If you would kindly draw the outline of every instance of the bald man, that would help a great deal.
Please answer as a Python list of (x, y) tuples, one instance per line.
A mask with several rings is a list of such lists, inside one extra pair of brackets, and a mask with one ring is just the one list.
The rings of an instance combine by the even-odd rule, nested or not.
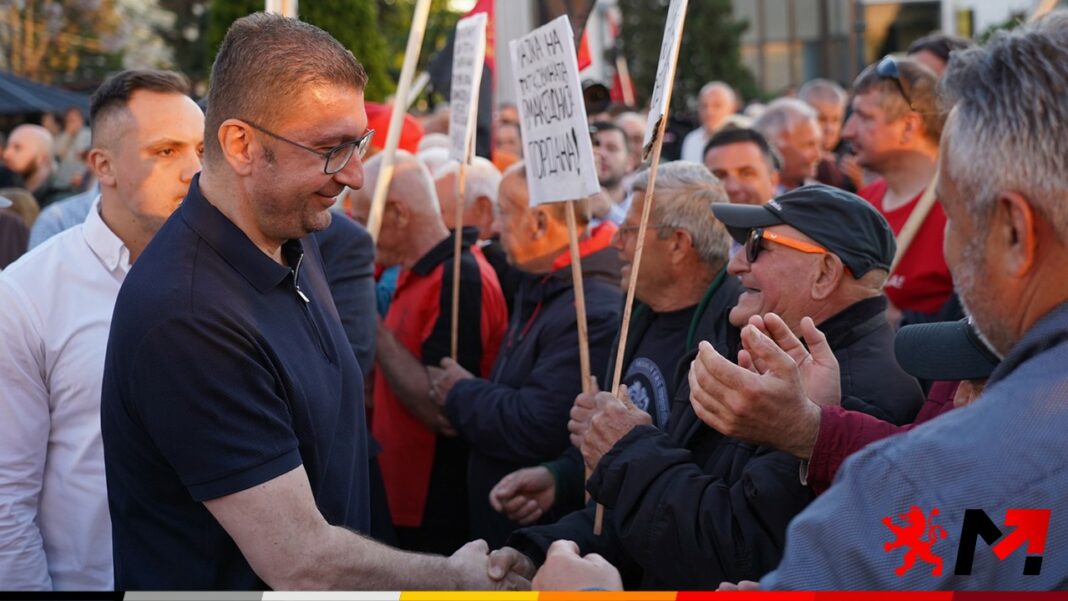
[(700, 122), (700, 126), (691, 132), (684, 138), (681, 151), (681, 160), (701, 163), (703, 150), (711, 136), (724, 126), (729, 118), (738, 110), (739, 103), (738, 96), (731, 86), (723, 82), (713, 81), (702, 87), (698, 99), (698, 114)]
[(41, 208), (66, 195), (70, 192), (55, 181), (54, 174), (55, 165), (52, 158), (54, 146), (53, 135), (41, 125), (25, 124), (17, 127), (12, 132), (3, 151), (3, 162), (8, 169), (22, 177), (25, 188), (31, 191)]
[[(401, 269), (391, 305), (377, 331), (377, 371), (375, 376), (372, 432), (384, 449), (379, 457), (391, 513), (401, 548), (418, 551), (450, 554), (468, 540), (466, 480), (469, 449), (443, 417), (442, 408), (431, 398), (431, 383), (425, 366), (436, 365), (451, 354), (452, 300), (455, 239), (443, 222), (433, 179), (422, 161), (402, 150), (397, 154), (377, 244), (377, 261), (384, 267), (398, 265)], [(507, 323), (507, 310), (495, 272), (480, 252), (471, 250), (479, 235), (478, 227), (463, 228), (457, 362), (470, 372), (486, 378), (496, 358)], [(377, 156), (365, 164), (365, 190), (374, 190), (382, 161)]]
[[(501, 176), (500, 172), (493, 163), (484, 158), (475, 156), (470, 165), (465, 168), (465, 179), (463, 225), (467, 227), (475, 227), (478, 231), (478, 239), (482, 241), (489, 240), (496, 232), (494, 226), (498, 212), (497, 199)], [(459, 194), (458, 183), (460, 163), (452, 159), (434, 171), (436, 189), (441, 209), (442, 219), (447, 228), (454, 229), (456, 201)]]

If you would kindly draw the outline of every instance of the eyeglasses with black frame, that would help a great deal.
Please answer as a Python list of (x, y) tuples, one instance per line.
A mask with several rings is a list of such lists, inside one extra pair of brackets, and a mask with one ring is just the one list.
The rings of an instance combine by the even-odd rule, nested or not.
[(344, 169), (354, 154), (358, 153), (361, 160), (365, 157), (368, 148), (375, 132), (374, 128), (367, 130), (360, 138), (340, 144), (324, 152), (319, 151), (282, 136), (246, 119), (241, 120), (255, 129), (274, 138), (315, 154), (324, 160), (324, 174), (333, 175)]
[(763, 241), (768, 240), (798, 251), (809, 254), (824, 254), (830, 251), (820, 246), (764, 230), (763, 228), (753, 228), (749, 232), (744, 245), (747, 261), (751, 264), (755, 262), (763, 249)]
[(902, 78), (898, 62), (893, 56), (887, 55), (876, 65), (876, 75), (883, 79), (887, 79), (894, 82), (911, 110), (916, 110), (906, 88), (907, 81)]

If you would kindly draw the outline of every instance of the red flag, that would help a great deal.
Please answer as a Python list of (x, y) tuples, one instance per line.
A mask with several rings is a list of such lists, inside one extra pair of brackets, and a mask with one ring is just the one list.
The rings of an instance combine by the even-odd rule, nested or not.
[(465, 18), (480, 13), (487, 13), (486, 39), (485, 60), (486, 65), (495, 75), (495, 21), (494, 0), (478, 0), (473, 8), (464, 16)]
[(587, 31), (583, 31), (579, 46), (577, 50), (577, 55), (578, 71), (581, 71), (592, 64), (592, 60), (590, 52)]

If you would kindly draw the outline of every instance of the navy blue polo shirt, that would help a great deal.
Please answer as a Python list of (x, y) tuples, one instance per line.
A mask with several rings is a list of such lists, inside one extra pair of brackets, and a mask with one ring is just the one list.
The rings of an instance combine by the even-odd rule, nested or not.
[(329, 523), (367, 533), (369, 525), (367, 437), (362, 394), (362, 375), (334, 307), (316, 243), (310, 238), (288, 241), (282, 248), (288, 267), (276, 263), (201, 195), (197, 177), (181, 207), (168, 220), (130, 270), (117, 299), (107, 351), (101, 407), (101, 419), (113, 536), (116, 587), (120, 590), (215, 589), (265, 589), (233, 541), (202, 503), (253, 487), (304, 465), (318, 508)]

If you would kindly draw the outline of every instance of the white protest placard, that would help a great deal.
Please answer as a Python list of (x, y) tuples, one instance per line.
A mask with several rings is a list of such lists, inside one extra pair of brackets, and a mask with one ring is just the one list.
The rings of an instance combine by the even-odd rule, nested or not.
[(524, 36), (510, 42), (510, 53), (515, 76), (526, 169), (531, 207), (542, 203), (584, 199), (600, 190), (596, 172), (581, 85), (579, 79), (572, 30), (566, 14)]
[(652, 142), (660, 120), (667, 115), (671, 97), (670, 92), (674, 81), (678, 55), (682, 38), (683, 25), (689, 0), (671, 0), (665, 25), (656, 78), (650, 102), (650, 109), (643, 144), (643, 159), (647, 159), (650, 151)]
[(454, 39), (454, 48), (450, 97), (450, 122), (449, 126), (450, 148), (450, 158), (466, 163), (473, 152), (474, 131), (476, 127), (479, 93), (485, 57), (487, 17), (486, 13), (479, 13), (461, 20), (457, 24)]

